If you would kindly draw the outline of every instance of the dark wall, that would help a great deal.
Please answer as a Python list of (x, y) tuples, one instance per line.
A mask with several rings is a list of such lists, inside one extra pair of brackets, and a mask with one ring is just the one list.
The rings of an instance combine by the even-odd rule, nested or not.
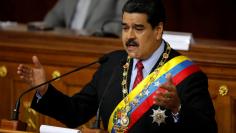
[(10, 21), (15, 21), (23, 23), (26, 23), (32, 21), (37, 21), (42, 20), (46, 13), (50, 10), (57, 0), (0, 0), (0, 21), (5, 21), (9, 20)]
[[(236, 40), (236, 0), (164, 0), (166, 7), (167, 14), (168, 18), (168, 22), (165, 28), (167, 30), (189, 32), (193, 32), (194, 37), (203, 38), (210, 38), (230, 40)], [(8, 20), (21, 22), (26, 23), (31, 21), (35, 21), (42, 20), (47, 12), (54, 4), (58, 0), (0, 0), (0, 21), (4, 21)]]
[(168, 22), (166, 28), (166, 29), (171, 30), (179, 31), (192, 32), (195, 37), (214, 38), (224, 39), (229, 40), (236, 40), (236, 4), (236, 0), (165, 0), (164, 2), (166, 5), (166, 10), (168, 18)]

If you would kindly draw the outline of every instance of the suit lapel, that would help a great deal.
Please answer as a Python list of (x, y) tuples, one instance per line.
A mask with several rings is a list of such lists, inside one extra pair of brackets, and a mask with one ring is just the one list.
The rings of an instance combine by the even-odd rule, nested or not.
[[(128, 91), (130, 87), (131, 77), (133, 64), (133, 58), (130, 62), (129, 71), (128, 72), (127, 85), (127, 86)], [(123, 71), (122, 70), (122, 72), (123, 72)]]
[(164, 40), (165, 46), (164, 47), (164, 51), (162, 53), (160, 57), (156, 63), (153, 67), (150, 73), (151, 73), (155, 70), (162, 58), (163, 53), (166, 51), (167, 45), (165, 41)]
[[(130, 86), (130, 84), (132, 71), (133, 63), (133, 58), (130, 63), (128, 74), (127, 84), (128, 90)], [(163, 43), (165, 43), (164, 50), (157, 62), (156, 63), (153, 67), (149, 74), (151, 73), (155, 70), (162, 58), (161, 58), (163, 53), (165, 53), (163, 52), (167, 50), (166, 49), (167, 47), (166, 42)]]

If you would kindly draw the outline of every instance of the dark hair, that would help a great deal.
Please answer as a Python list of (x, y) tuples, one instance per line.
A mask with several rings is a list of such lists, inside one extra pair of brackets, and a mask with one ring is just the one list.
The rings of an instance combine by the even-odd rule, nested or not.
[(128, 0), (124, 6), (122, 10), (123, 15), (125, 13), (123, 12), (132, 13), (143, 13), (147, 15), (148, 19), (147, 21), (151, 24), (152, 28), (156, 27), (159, 23), (160, 22), (161, 22), (165, 23), (166, 21), (165, 9), (163, 4), (161, 0)]

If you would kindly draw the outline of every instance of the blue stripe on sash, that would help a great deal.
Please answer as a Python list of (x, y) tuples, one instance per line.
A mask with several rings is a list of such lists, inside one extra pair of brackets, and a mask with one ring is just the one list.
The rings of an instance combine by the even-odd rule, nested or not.
[[(138, 101), (138, 105), (134, 106), (134, 104), (133, 106), (131, 101), (130, 105), (132, 108), (132, 110), (128, 113), (130, 114), (134, 111), (135, 111), (139, 104), (140, 106), (143, 102), (144, 101), (153, 93), (158, 89), (159, 85), (165, 83), (166, 81), (166, 75), (167, 73), (171, 73), (172, 77), (173, 77), (186, 68), (193, 64), (193, 62), (189, 60), (186, 60), (177, 65), (173, 68), (164, 74), (156, 80), (149, 86), (147, 90), (149, 91), (149, 94), (145, 96), (142, 96), (138, 95), (135, 97)], [(159, 81), (160, 84), (157, 86), (155, 86), (155, 82), (156, 83)], [(146, 93), (142, 91), (141, 93), (144, 94)]]

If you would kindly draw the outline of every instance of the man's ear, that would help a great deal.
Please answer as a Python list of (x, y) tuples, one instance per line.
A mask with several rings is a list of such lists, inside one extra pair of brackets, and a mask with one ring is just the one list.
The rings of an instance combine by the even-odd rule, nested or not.
[(164, 23), (163, 22), (159, 22), (158, 26), (155, 27), (156, 33), (157, 33), (156, 36), (157, 34), (156, 39), (159, 40), (162, 38), (163, 30)]

